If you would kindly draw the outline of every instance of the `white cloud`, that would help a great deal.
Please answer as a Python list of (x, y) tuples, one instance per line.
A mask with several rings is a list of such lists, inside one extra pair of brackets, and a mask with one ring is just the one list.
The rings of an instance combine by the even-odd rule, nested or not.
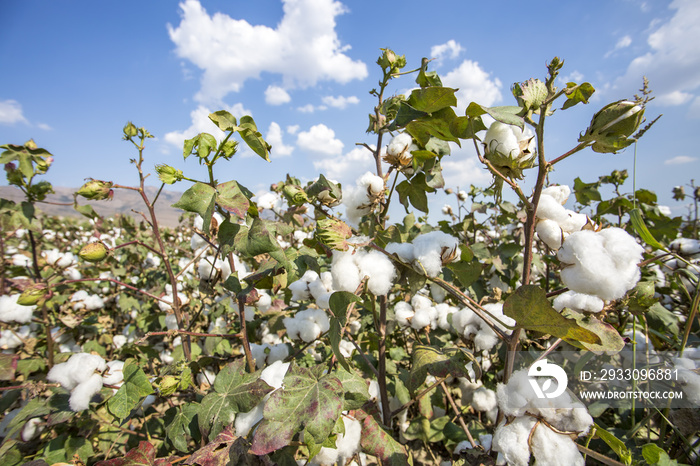
[(325, 96), (322, 100), (324, 104), (328, 105), (328, 106), (340, 109), (345, 109), (348, 105), (352, 105), (357, 104), (361, 101), (355, 96), (348, 96), (350, 97), (340, 96), (335, 97), (333, 96)]
[(182, 19), (177, 27), (168, 24), (169, 37), (175, 43), (177, 55), (188, 60), (203, 70), (201, 89), (196, 97), (201, 102), (218, 101), (230, 92), (239, 92), (246, 80), (259, 77), (262, 72), (281, 74), (284, 88), (307, 87), (315, 85), (318, 81), (327, 80), (346, 83), (354, 79), (364, 79), (368, 74), (366, 65), (358, 60), (352, 60), (346, 53), (350, 47), (341, 45), (335, 29), (336, 24), (335, 17), (347, 11), (341, 2), (333, 0), (282, 0), (284, 15), (275, 29), (261, 25), (252, 25), (245, 20), (232, 18), (224, 13), (208, 14), (198, 0), (181, 1)]
[(677, 156), (670, 159), (665, 160), (664, 163), (666, 165), (677, 165), (689, 163), (693, 162), (697, 160), (697, 158), (688, 156)]
[(479, 160), (474, 149), (471, 145), (467, 147), (460, 148), (454, 144), (450, 144), (452, 151), (451, 155), (443, 157), (442, 161), (443, 175), (447, 187), (466, 189), (471, 185), (484, 186), (488, 186), (492, 181), (492, 176)]
[(335, 132), (323, 124), (319, 124), (311, 127), (308, 131), (301, 131), (297, 137), (297, 145), (301, 148), (316, 153), (330, 155), (340, 155), (344, 146), (343, 142), (335, 138)]
[(265, 100), (267, 104), (272, 105), (280, 105), (291, 102), (291, 98), (287, 91), (282, 88), (278, 86), (269, 85), (265, 92)]
[(286, 130), (288, 134), (295, 135), (298, 131), (300, 127), (299, 125), (291, 125), (287, 126)]
[(617, 51), (628, 47), (632, 44), (632, 38), (628, 35), (624, 35), (626, 36), (621, 37), (616, 44), (613, 49), (607, 52), (603, 57), (607, 58)]
[(40, 129), (47, 131), (53, 130), (53, 129), (50, 125), (43, 123), (37, 123), (36, 127), (37, 126)]
[(265, 139), (272, 147), (271, 153), (273, 158), (290, 156), (295, 147), (283, 144), (281, 127), (275, 122), (271, 122), (266, 135)]
[(694, 96), (691, 94), (683, 92), (677, 90), (672, 92), (665, 94), (657, 96), (655, 100), (656, 104), (667, 106), (675, 106), (684, 104), (692, 100)]
[(459, 88), (459, 90), (456, 94), (458, 101), (458, 108), (463, 109), (473, 101), (486, 106), (490, 106), (502, 100), (502, 96), (500, 90), (502, 83), (498, 78), (490, 79), (490, 74), (481, 69), (478, 63), (470, 60), (464, 60), (462, 64), (442, 77), (443, 84), (448, 87)]
[(353, 185), (358, 178), (368, 170), (374, 173), (376, 168), (374, 157), (370, 151), (363, 147), (355, 147), (348, 153), (330, 158), (326, 158), (313, 162), (314, 168), (323, 174), (328, 178), (341, 182), (344, 186)]
[(314, 112), (316, 108), (311, 104), (308, 104), (297, 108), (298, 111), (302, 113), (312, 113)]
[(560, 76), (556, 79), (564, 86), (570, 82), (582, 83), (584, 79), (584, 75), (580, 72), (577, 69), (565, 76)]
[(647, 53), (636, 58), (629, 64), (626, 74), (617, 80), (616, 87), (621, 88), (626, 92), (633, 92), (639, 88), (642, 76), (649, 78), (650, 86), (657, 95), (670, 95), (675, 92), (688, 93), (700, 87), (700, 56), (697, 52), (697, 45), (700, 41), (700, 29), (697, 25), (700, 21), (700, 3), (696, 0), (674, 0), (670, 5), (671, 9), (676, 11), (668, 21), (657, 23), (653, 32), (648, 36), (647, 43), (650, 49)]
[(461, 45), (451, 38), (449, 41), (443, 44), (437, 45), (431, 47), (430, 56), (436, 59), (439, 64), (446, 58), (454, 59), (458, 57), (464, 49)]
[[(175, 146), (182, 146), (185, 139), (189, 139), (200, 133), (205, 132), (209, 133), (219, 140), (223, 139), (224, 134), (207, 116), (213, 112), (202, 104), (190, 113), (192, 123), (191, 126), (183, 131), (173, 131), (165, 134), (164, 139), (166, 142)], [(251, 115), (250, 111), (244, 108), (242, 104), (238, 103), (231, 107), (224, 107), (223, 109), (228, 111), (237, 118), (239, 118), (244, 115)]]
[(22, 107), (20, 103), (14, 100), (7, 100), (3, 101), (0, 101), (0, 124), (12, 125), (16, 123), (23, 123), (28, 124), (27, 119), (23, 116)]

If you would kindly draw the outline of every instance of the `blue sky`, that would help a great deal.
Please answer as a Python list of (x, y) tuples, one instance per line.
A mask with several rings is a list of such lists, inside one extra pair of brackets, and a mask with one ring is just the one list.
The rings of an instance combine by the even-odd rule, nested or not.
[[(146, 167), (165, 162), (197, 177), (203, 172), (194, 159), (182, 159), (182, 140), (203, 131), (215, 132), (205, 115), (224, 107), (236, 115), (251, 114), (273, 146), (271, 165), (245, 151), (217, 170), (220, 182), (235, 178), (256, 193), (289, 174), (309, 180), (321, 173), (347, 184), (373, 166), (369, 152), (355, 144), (374, 142), (365, 132), (374, 101), (369, 92), (381, 76), (375, 62), (383, 46), (407, 56), (409, 70), (418, 66), (422, 57), (436, 58), (431, 64), (448, 86), (460, 88), (460, 114), (470, 100), (489, 106), (513, 104), (510, 86), (533, 77), (544, 79), (545, 65), (554, 55), (565, 59), (563, 79), (590, 82), (598, 90), (589, 104), (554, 115), (547, 129), (547, 158), (553, 158), (573, 147), (595, 112), (607, 102), (633, 97), (646, 74), (657, 97), (647, 109), (647, 118), (663, 112), (664, 116), (639, 144), (637, 185), (654, 190), (679, 215), (686, 209), (671, 199), (671, 188), (700, 175), (696, 128), (700, 120), (700, 3), (695, 0), (594, 0), (587, 2), (480, 2), (452, 0), (390, 2), (314, 0), (197, 0), (146, 2), (127, 0), (116, 2), (27, 0), (1, 3), (0, 56), (4, 65), (0, 78), (0, 143), (22, 143), (31, 137), (56, 157), (46, 178), (56, 186), (79, 187), (87, 176), (127, 184), (135, 183), (131, 147), (121, 140), (121, 129), (128, 120), (149, 129), (156, 137), (146, 148)], [(615, 169), (632, 169), (632, 149), (614, 156), (583, 152), (558, 165), (549, 181), (570, 185), (577, 176), (588, 182)], [(467, 143), (443, 161), (448, 186), (489, 185), (490, 177), (475, 158), (473, 147)], [(414, 87), (413, 75), (394, 82), (389, 93), (403, 93)]]

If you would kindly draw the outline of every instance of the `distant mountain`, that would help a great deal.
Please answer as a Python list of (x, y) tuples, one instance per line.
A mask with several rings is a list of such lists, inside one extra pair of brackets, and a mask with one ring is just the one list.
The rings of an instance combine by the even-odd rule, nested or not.
[[(88, 201), (82, 197), (78, 197), (79, 205), (90, 204), (102, 217), (110, 217), (116, 214), (130, 215), (138, 221), (142, 219), (141, 215), (135, 212), (143, 212), (149, 218), (147, 210), (139, 193), (131, 190), (116, 189), (112, 201)], [(73, 208), (73, 193), (80, 188), (54, 187), (55, 194), (47, 196), (46, 202), (59, 203), (69, 203), (70, 205), (59, 205), (43, 202), (37, 204), (37, 208), (46, 215), (62, 217), (84, 217)], [(171, 227), (177, 226), (179, 217), (184, 211), (170, 207), (180, 199), (181, 193), (169, 191), (162, 191), (156, 203), (156, 211), (159, 224)], [(11, 186), (0, 186), (0, 197), (17, 202), (24, 201), (24, 194), (18, 189)], [(157, 192), (157, 187), (146, 187), (146, 194), (151, 201)]]

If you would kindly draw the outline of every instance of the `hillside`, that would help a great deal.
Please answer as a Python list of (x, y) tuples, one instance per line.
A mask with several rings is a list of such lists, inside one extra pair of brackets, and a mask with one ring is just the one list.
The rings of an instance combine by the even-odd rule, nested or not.
[[(140, 195), (135, 191), (119, 189), (115, 190), (114, 197), (111, 201), (88, 201), (81, 197), (77, 198), (80, 205), (89, 204), (102, 216), (109, 217), (118, 214), (130, 215), (139, 221), (142, 217), (138, 212), (147, 213)], [(37, 203), (37, 208), (46, 215), (64, 217), (83, 217), (72, 207), (73, 199), (73, 193), (79, 188), (54, 187), (55, 193), (47, 196), (46, 202), (59, 203), (67, 203), (71, 205), (59, 205), (47, 203)], [(156, 210), (160, 225), (172, 227), (176, 226), (183, 211), (170, 207), (179, 200), (181, 193), (169, 191), (162, 191), (156, 205)], [(22, 193), (19, 189), (9, 186), (0, 186), (0, 197), (20, 203), (24, 198)], [(146, 191), (149, 199), (153, 199), (157, 191), (156, 187), (147, 187)]]

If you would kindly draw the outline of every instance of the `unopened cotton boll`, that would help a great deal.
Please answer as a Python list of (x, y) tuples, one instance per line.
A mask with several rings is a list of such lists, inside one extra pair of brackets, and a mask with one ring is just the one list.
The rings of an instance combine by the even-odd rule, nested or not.
[(602, 311), (605, 302), (596, 296), (570, 291), (568, 291), (554, 298), (553, 306), (557, 311), (561, 311), (565, 308), (577, 311), (582, 311), (596, 313)]
[(630, 235), (620, 228), (608, 228), (597, 232), (585, 230), (573, 233), (565, 239), (558, 253), (559, 260), (566, 265), (561, 272), (562, 283), (570, 289), (577, 292), (598, 296), (604, 300), (614, 300), (622, 298), (626, 292), (634, 287), (640, 278), (640, 272), (637, 265), (642, 259), (643, 248)]

